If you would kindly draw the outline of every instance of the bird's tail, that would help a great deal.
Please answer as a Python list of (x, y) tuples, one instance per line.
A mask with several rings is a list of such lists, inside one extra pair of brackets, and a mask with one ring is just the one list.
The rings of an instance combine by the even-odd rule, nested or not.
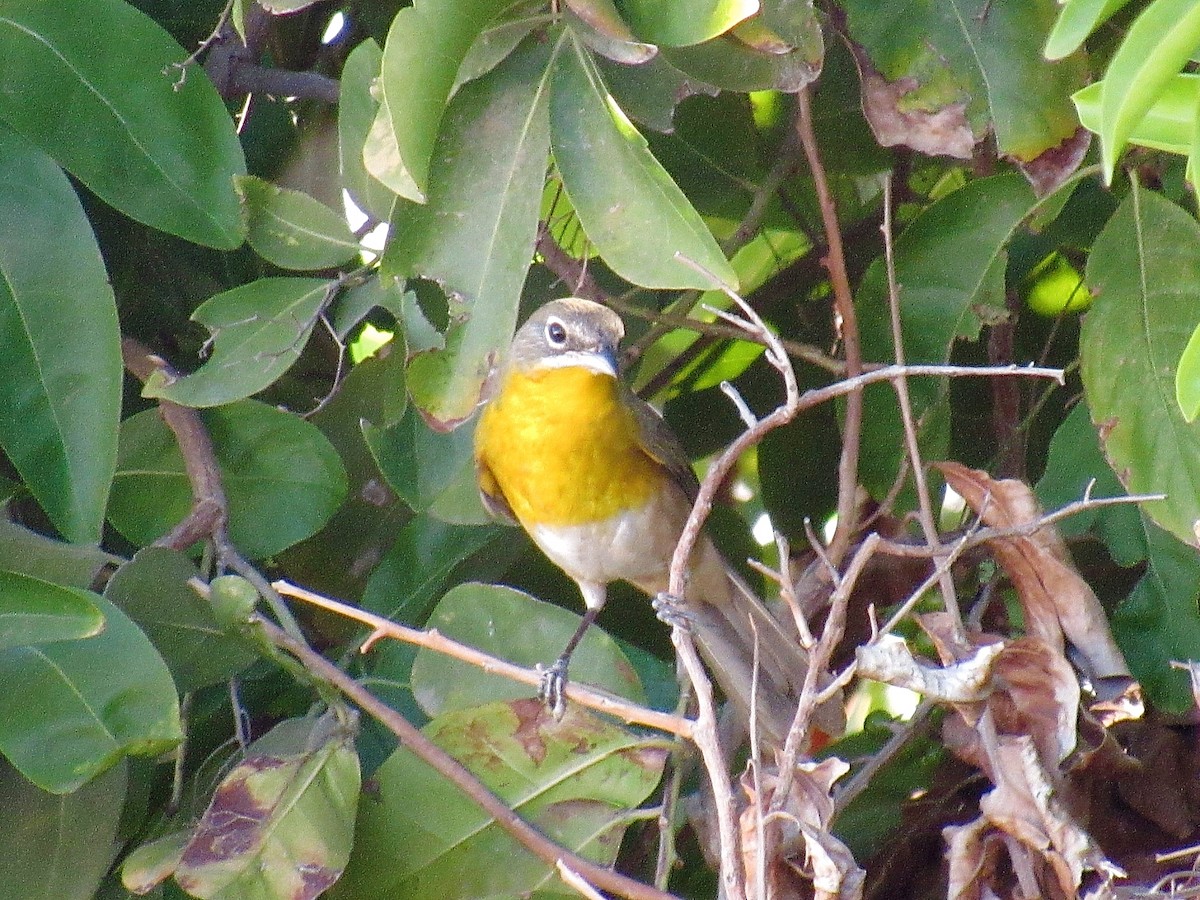
[[(685, 600), (697, 643), (722, 690), (755, 728), (766, 744), (781, 749), (792, 724), (809, 663), (792, 620), (779, 620), (729, 568), (712, 543), (705, 538), (696, 548), (690, 568)], [(819, 707), (813, 723), (828, 736), (839, 736), (844, 729), (844, 711), (840, 702), (834, 700)]]

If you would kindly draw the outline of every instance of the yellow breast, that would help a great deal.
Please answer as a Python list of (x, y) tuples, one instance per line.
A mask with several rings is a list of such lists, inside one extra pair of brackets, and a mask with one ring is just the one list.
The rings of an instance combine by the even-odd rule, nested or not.
[(537, 525), (575, 525), (608, 518), (617, 513), (642, 506), (667, 477), (663, 469), (640, 448), (636, 418), (621, 402), (615, 379), (578, 366), (509, 373), (496, 397), (486, 406), (476, 432), (476, 456), (485, 478), (489, 472), (519, 521), (527, 528)]

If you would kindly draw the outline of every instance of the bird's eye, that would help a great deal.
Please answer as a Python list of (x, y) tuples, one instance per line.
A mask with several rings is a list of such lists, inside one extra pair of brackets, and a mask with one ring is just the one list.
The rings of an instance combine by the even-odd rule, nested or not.
[(566, 346), (567, 336), (566, 328), (560, 320), (552, 318), (548, 322), (545, 329), (545, 336), (551, 347), (560, 348)]

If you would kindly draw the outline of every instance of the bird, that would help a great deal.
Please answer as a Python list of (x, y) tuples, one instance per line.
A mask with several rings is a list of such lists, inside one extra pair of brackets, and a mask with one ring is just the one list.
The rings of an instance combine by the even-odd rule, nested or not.
[[(619, 378), (617, 350), (625, 332), (621, 318), (610, 308), (587, 299), (569, 297), (544, 303), (516, 330), (506, 359), (496, 370), (492, 394), (483, 407), (473, 440), (476, 471), (483, 505), (496, 518), (520, 525), (543, 553), (577, 584), (586, 610), (579, 627), (556, 662), (543, 672), (542, 696), (561, 713), (570, 656), (603, 607), (609, 583), (626, 580), (654, 599), (667, 591), (671, 560), (700, 486), (687, 455), (663, 418)], [(781, 747), (790, 727), (808, 664), (793, 623), (781, 621), (733, 574), (710, 538), (702, 534), (689, 559), (681, 613), (724, 694), (766, 739)]]

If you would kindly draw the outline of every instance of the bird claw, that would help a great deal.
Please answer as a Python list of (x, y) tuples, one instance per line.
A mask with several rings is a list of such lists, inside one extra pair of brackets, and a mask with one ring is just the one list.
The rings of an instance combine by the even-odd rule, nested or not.
[(659, 620), (671, 627), (689, 630), (694, 622), (695, 618), (692, 612), (687, 609), (684, 601), (680, 598), (665, 592), (660, 592), (652, 599), (652, 606)]
[(545, 704), (547, 709), (556, 721), (561, 720), (565, 712), (566, 706), (565, 688), (567, 684), (568, 659), (560, 658), (548, 668), (538, 663), (535, 668), (541, 677), (538, 692), (538, 698)]

